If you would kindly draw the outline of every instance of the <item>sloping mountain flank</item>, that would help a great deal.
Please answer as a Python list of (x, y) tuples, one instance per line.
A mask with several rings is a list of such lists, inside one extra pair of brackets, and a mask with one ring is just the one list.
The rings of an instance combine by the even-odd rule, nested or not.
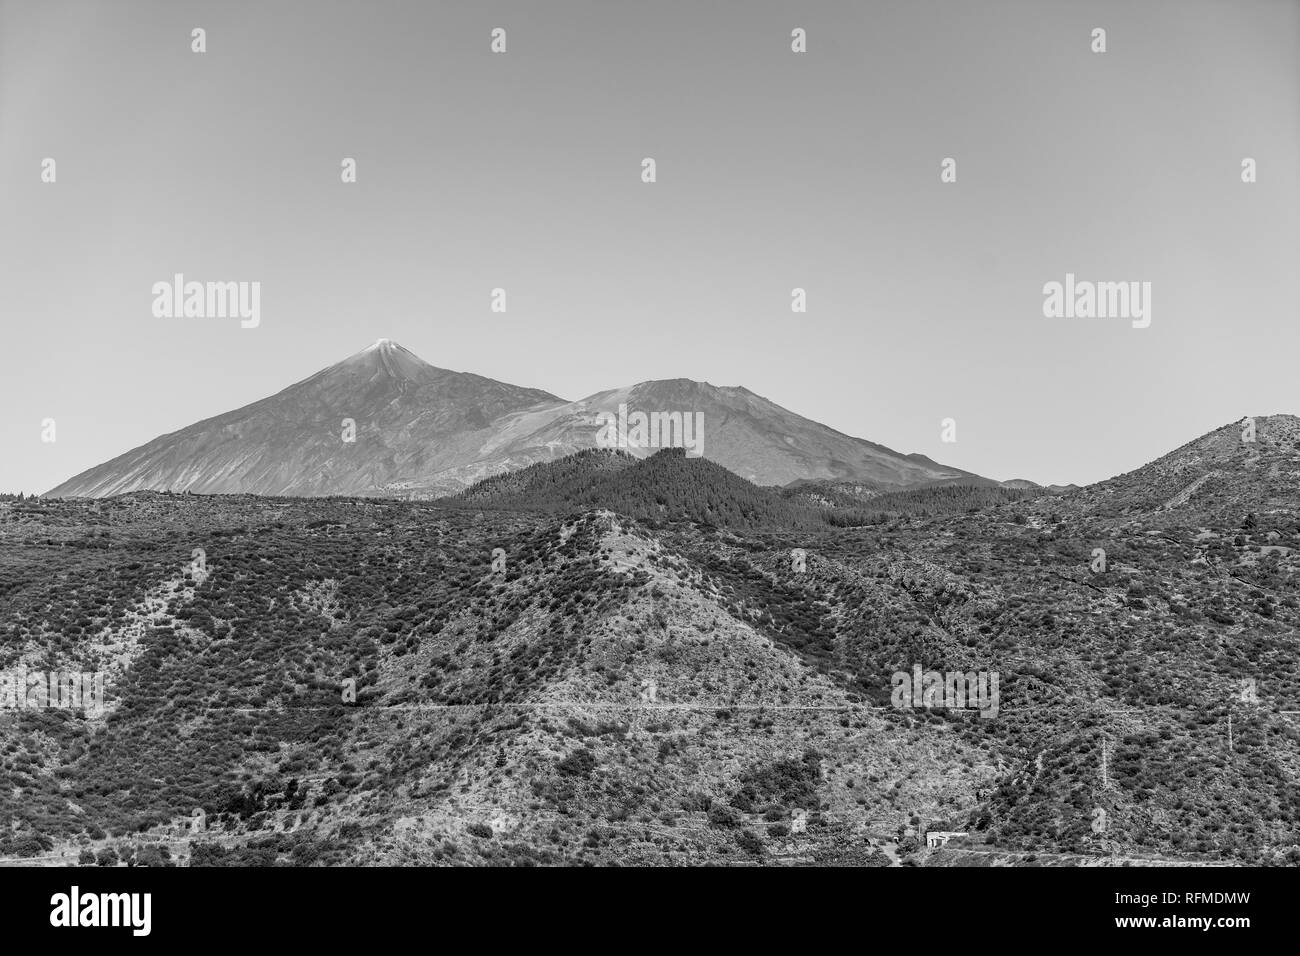
[[(429, 499), (454, 494), (485, 478), (605, 446), (643, 459), (666, 447), (683, 447), (758, 485), (782, 485), (801, 479), (863, 481), (888, 491), (943, 481), (981, 479), (918, 455), (904, 455), (806, 419), (740, 387), (723, 387), (682, 379), (644, 382), (567, 402), (547, 392), (433, 367), (393, 341), (381, 339), (366, 349), (266, 399), (170, 433), (73, 477), (48, 493), (58, 497), (102, 497), (139, 490), (305, 496), (353, 495)], [(637, 416), (646, 416), (656, 427), (639, 429)]]

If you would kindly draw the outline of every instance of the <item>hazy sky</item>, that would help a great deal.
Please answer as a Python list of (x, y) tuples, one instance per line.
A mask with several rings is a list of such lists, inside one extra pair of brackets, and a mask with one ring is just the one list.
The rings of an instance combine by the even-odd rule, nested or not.
[[(839, 430), (996, 478), (1085, 483), (1125, 471), (1245, 414), (1300, 413), (1300, 5), (1294, 0), (1095, 2), (457, 2), (99, 2), (0, 0), (0, 490), (39, 491), (163, 433), (266, 396), (387, 336), (436, 365), (545, 389), (567, 399), (647, 379), (685, 377), (749, 389)], [(154, 318), (152, 286), (179, 271), (194, 280), (261, 281), (261, 326), (244, 330), (237, 319)], [(1151, 282), (1151, 327), (1115, 319), (1044, 318), (1042, 287), (1072, 272), (1086, 280)], [(807, 289), (808, 314), (791, 314), (791, 288)], [(507, 289), (508, 313), (488, 311), (493, 287)], [(509, 52), (492, 55), (489, 32), (505, 27)], [(342, 158), (356, 157), (358, 183), (340, 182)], [(1258, 183), (1241, 183), (1242, 158), (1257, 160)], [(939, 182), (944, 157), (957, 159), (957, 183)], [(808, 53), (790, 52), (793, 28), (806, 28)], [(1107, 53), (1091, 53), (1093, 27), (1107, 30)], [(957, 443), (941, 443), (941, 420), (957, 420)], [(192, 28), (206, 29), (207, 53), (191, 53)], [(658, 182), (641, 182), (642, 158), (656, 159)], [(57, 160), (57, 182), (41, 182), (43, 158)], [(57, 420), (57, 442), (40, 441), (44, 418)]]

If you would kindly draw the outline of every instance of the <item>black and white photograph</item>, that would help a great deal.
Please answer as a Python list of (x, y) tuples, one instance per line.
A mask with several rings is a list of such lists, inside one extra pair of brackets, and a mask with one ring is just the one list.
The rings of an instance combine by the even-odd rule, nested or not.
[[(670, 891), (696, 870), (775, 871), (794, 894), (825, 870), (899, 897), (900, 920), (1005, 885), (1053, 899), (1059, 933), (1240, 944), (1261, 924), (1245, 881), (1300, 867), (1300, 7), (1296, 0), (410, 0), (0, 0), (0, 896), (26, 926), (93, 939), (203, 939), (167, 888), (245, 889), (251, 899), (307, 885), (325, 911), (368, 878), (438, 882), (447, 870), (598, 868), (615, 896), (632, 874)], [(643, 895), (627, 919), (659, 907)]]

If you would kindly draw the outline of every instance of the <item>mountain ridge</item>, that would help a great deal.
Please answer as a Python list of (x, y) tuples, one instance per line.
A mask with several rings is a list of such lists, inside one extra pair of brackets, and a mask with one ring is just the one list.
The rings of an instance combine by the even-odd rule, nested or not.
[[(46, 493), (56, 497), (105, 497), (138, 489), (298, 496), (347, 495), (431, 499), (453, 494), (486, 477), (603, 445), (611, 421), (640, 414), (693, 415), (702, 422), (700, 454), (756, 485), (783, 485), (800, 479), (865, 480), (895, 490), (935, 481), (979, 479), (977, 475), (848, 435), (794, 413), (742, 386), (719, 386), (684, 378), (653, 380), (600, 391), (574, 401), (470, 373), (435, 368), (391, 339), (380, 339), (368, 347), (262, 399), (162, 435), (76, 475)], [(632, 428), (620, 433), (632, 439), (623, 450), (645, 458), (661, 447), (652, 431), (648, 442)]]

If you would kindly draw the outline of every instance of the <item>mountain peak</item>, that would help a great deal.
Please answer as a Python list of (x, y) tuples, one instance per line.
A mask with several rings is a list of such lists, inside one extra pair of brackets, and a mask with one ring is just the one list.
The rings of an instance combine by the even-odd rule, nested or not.
[(359, 356), (378, 354), (402, 354), (409, 355), (414, 357), (414, 353), (402, 346), (393, 339), (385, 338), (378, 338), (369, 346), (354, 355)]
[(417, 380), (422, 378), (434, 368), (394, 340), (387, 338), (379, 338), (369, 346), (351, 356), (340, 364), (346, 367), (373, 367), (394, 378)]
[[(649, 451), (693, 443), (698, 453), (756, 485), (782, 485), (797, 479), (862, 479), (890, 489), (970, 476), (965, 472), (905, 456), (808, 420), (750, 391), (682, 378), (654, 380), (597, 393), (569, 403), (547, 392), (431, 365), (389, 337), (380, 337), (365, 348), (267, 398), (158, 438), (78, 475), (52, 490), (56, 496), (105, 496), (141, 489), (279, 495), (365, 494), (433, 497), (459, 490), (484, 477), (609, 443), (599, 416), (649, 415), (654, 434), (642, 435), (617, 447)], [(689, 475), (708, 470), (698, 465)]]

